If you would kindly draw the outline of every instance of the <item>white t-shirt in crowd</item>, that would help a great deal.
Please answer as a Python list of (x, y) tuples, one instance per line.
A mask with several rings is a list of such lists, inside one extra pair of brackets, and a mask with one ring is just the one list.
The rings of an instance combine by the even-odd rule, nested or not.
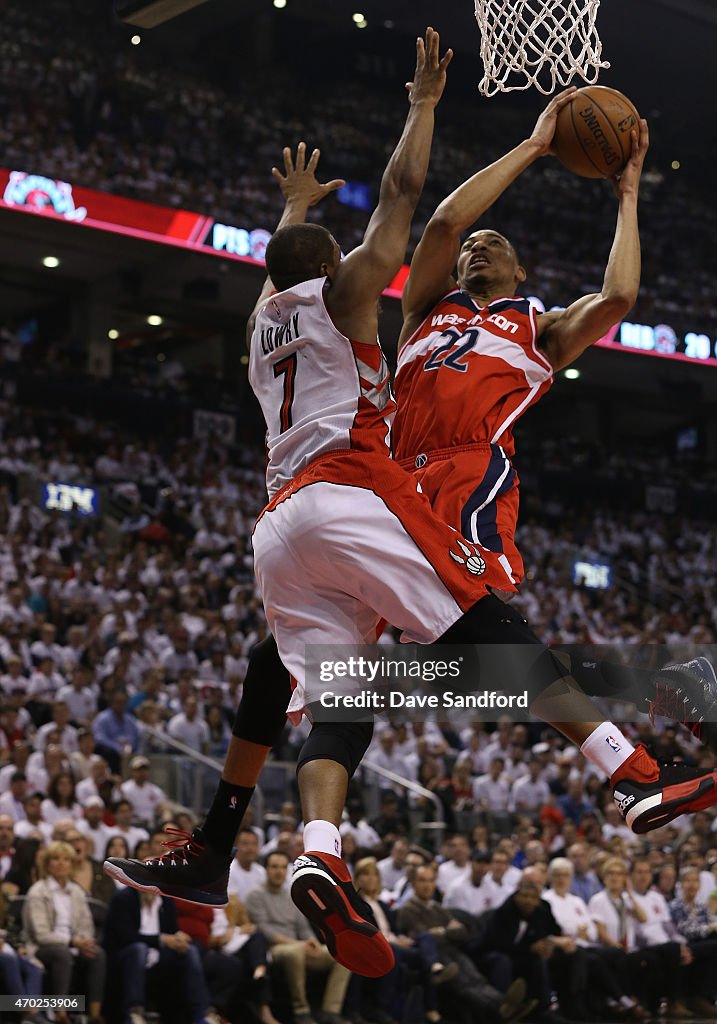
[(469, 879), (460, 879), (452, 884), (444, 894), (442, 905), (448, 909), (453, 908), (462, 910), (477, 916), (481, 914), (488, 909), (492, 909), (488, 906), (486, 893), (480, 885), (476, 886)]
[(637, 893), (633, 888), (631, 895), (633, 902), (642, 909), (647, 918), (645, 922), (637, 922), (637, 935), (639, 944), (650, 946), (676, 941), (684, 942), (673, 923), (667, 902), (662, 894), (655, 889), (651, 888), (644, 894)]
[(123, 837), (126, 841), (128, 845), (130, 853), (131, 858), (136, 846), (140, 841), (149, 839), (149, 833), (143, 828), (136, 826), (130, 826), (126, 831), (119, 828), (116, 825), (109, 828), (109, 839), (117, 835)]
[(180, 712), (170, 719), (167, 726), (167, 731), (173, 738), (177, 739), (193, 749), (200, 752), (209, 741), (210, 737), (209, 728), (205, 720), (197, 716), (190, 722), (184, 713)]
[(33, 824), (26, 820), (15, 823), (13, 831), (14, 835), (17, 839), (30, 837), (39, 832), (47, 845), (52, 841), (52, 835), (55, 828), (48, 823), (43, 821)]
[(447, 860), (440, 864), (438, 870), (436, 884), (441, 893), (445, 894), (456, 882), (467, 882), (471, 875), (471, 866), (470, 861), (461, 868), (451, 860)]
[(122, 783), (120, 787), (123, 798), (131, 803), (136, 817), (145, 822), (154, 822), (158, 809), (166, 800), (166, 796), (160, 787), (152, 783), (148, 782), (140, 786), (134, 780), (130, 779)]
[(379, 861), (377, 865), (381, 879), (383, 889), (394, 889), (404, 876), (404, 868), (395, 866), (390, 856)]
[(70, 807), (59, 807), (51, 799), (47, 798), (41, 802), (41, 813), (44, 820), (48, 823), (54, 826), (57, 822), (62, 820), (71, 819), (76, 822), (83, 818), (83, 812), (81, 804), (76, 802)]
[[(597, 929), (593, 920), (583, 899), (571, 893), (561, 896), (551, 888), (543, 892), (542, 897), (550, 904), (553, 914), (562, 931), (565, 935), (575, 939), (578, 945), (587, 945), (598, 942)], [(579, 938), (578, 934), (581, 928), (585, 928), (586, 934)]]
[(511, 867), (505, 873), (501, 881), (497, 882), (490, 873), (486, 874), (481, 884), (486, 902), (486, 909), (493, 909), (502, 905), (509, 896), (516, 890), (521, 874), (519, 870)]
[(247, 895), (250, 891), (263, 885), (266, 879), (266, 871), (264, 867), (255, 862), (251, 864), (249, 869), (244, 869), (235, 858), (231, 863), (228, 884), (228, 894), (237, 896), (243, 904)]
[(91, 858), (97, 861), (103, 861), (107, 845), (112, 835), (116, 834), (114, 829), (102, 823), (95, 829), (90, 827), (89, 823), (84, 817), (77, 822), (77, 829), (93, 841), (93, 851), (89, 853)]

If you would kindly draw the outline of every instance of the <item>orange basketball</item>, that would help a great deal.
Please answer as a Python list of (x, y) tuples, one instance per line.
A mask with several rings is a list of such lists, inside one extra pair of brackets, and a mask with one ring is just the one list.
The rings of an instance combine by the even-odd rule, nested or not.
[(554, 140), (554, 148), (559, 159), (570, 170), (579, 176), (610, 178), (621, 172), (628, 160), (631, 152), (631, 129), (639, 129), (639, 114), (630, 100), (617, 90), (600, 86), (588, 86), (577, 91), (572, 100), (559, 112)]

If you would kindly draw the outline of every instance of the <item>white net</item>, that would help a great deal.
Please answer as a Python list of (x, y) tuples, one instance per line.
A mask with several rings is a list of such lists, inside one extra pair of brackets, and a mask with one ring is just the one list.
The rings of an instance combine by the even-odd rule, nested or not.
[(523, 90), (533, 86), (546, 95), (570, 84), (575, 75), (580, 75), (588, 84), (594, 84), (601, 69), (608, 68), (609, 64), (601, 60), (602, 46), (595, 23), (601, 0), (475, 0), (475, 14), (481, 34), (481, 56), (484, 66), (484, 76), (479, 85), (479, 91), (486, 96), (516, 90)]

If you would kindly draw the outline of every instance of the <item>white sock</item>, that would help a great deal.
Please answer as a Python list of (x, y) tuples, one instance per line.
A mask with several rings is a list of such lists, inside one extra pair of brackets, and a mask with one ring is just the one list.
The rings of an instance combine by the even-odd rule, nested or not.
[(303, 832), (304, 850), (327, 854), (340, 857), (342, 850), (342, 843), (339, 831), (331, 822), (325, 820), (317, 819), (306, 824)]
[(593, 764), (600, 768), (609, 778), (629, 757), (633, 753), (635, 748), (614, 723), (603, 721), (583, 743), (580, 749), (583, 755)]

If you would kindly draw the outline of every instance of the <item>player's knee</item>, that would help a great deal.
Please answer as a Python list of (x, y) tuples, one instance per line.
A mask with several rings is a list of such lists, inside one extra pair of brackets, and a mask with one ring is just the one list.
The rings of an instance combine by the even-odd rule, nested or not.
[(462, 678), (475, 688), (504, 689), (506, 679), (510, 680), (511, 693), (521, 690), (527, 693), (528, 708), (550, 686), (559, 680), (570, 676), (569, 669), (541, 642), (519, 610), (489, 594), (470, 608), (439, 640), (439, 644), (454, 644), (464, 646)]
[(436, 642), (444, 644), (542, 644), (518, 609), (502, 601), (494, 595), (490, 594), (478, 601), (470, 608)]
[(315, 760), (329, 760), (342, 764), (351, 779), (370, 744), (373, 734), (373, 721), (340, 723), (324, 722), (315, 723), (301, 750), (297, 764), (297, 774), (307, 762)]
[(290, 675), (281, 661), (274, 638), (270, 635), (256, 645), (251, 652), (246, 676), (244, 682), (241, 701), (238, 708), (232, 732), (237, 738), (271, 748), (278, 740), (286, 724), (286, 712), (291, 696), (291, 686)]

